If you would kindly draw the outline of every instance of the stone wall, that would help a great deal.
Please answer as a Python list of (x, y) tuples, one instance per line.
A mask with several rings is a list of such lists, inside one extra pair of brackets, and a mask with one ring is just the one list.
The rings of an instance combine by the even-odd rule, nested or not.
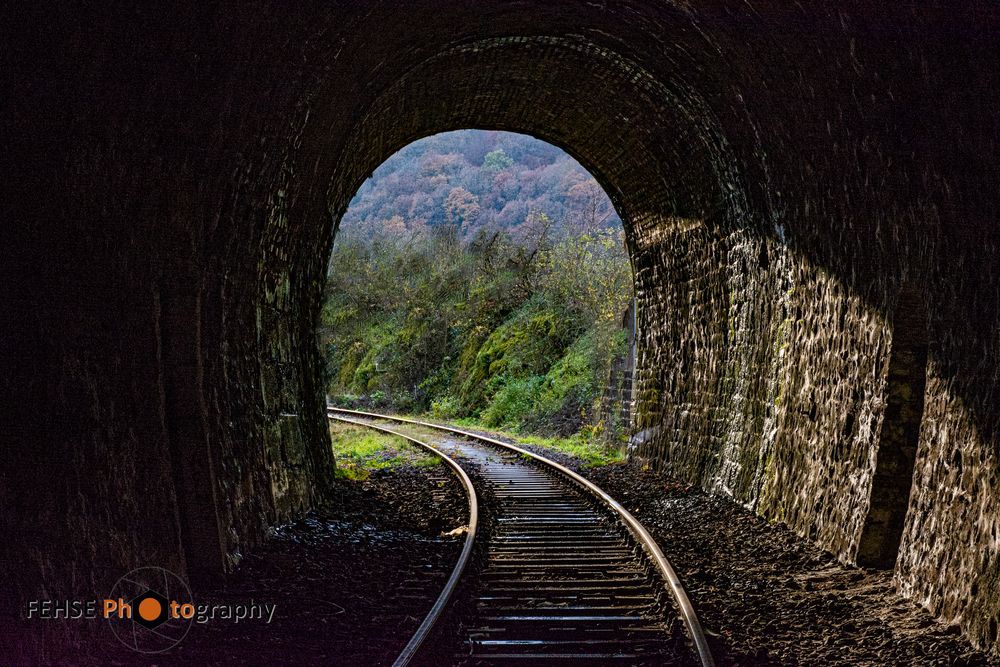
[(912, 490), (895, 568), (901, 590), (961, 626), (978, 642), (996, 647), (1000, 596), (1000, 546), (997, 542), (1000, 288), (998, 216), (997, 15), (988, 4), (943, 2), (891, 8), (850, 1), (803, 8), (775, 2), (644, 3), (371, 2), (338, 5), (263, 1), (235, 8), (204, 2), (163, 6), (21, 11), (9, 19), (2, 187), (9, 206), (2, 276), (6, 350), (0, 377), (14, 414), (6, 431), (0, 497), (5, 571), (18, 572), (0, 610), (0, 645), (39, 645), (18, 619), (25, 598), (99, 594), (133, 565), (164, 565), (197, 579), (219, 577), (260, 541), (267, 527), (321, 500), (332, 466), (323, 414), (322, 378), (314, 331), (334, 222), (365, 177), (392, 152), (420, 136), (466, 126), (524, 131), (566, 148), (599, 178), (625, 220), (637, 286), (641, 340), (637, 387), (636, 455), (786, 524), (850, 562), (885, 500), (872, 492), (881, 447), (911, 447), (890, 405), (920, 372), (894, 373), (894, 315), (905, 287), (926, 305), (926, 366)]

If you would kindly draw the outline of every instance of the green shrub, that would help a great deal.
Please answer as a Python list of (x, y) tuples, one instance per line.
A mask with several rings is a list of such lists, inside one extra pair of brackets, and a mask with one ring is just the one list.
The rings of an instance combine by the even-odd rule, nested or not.
[(531, 414), (535, 407), (540, 388), (545, 380), (540, 375), (525, 378), (515, 378), (506, 383), (495, 395), (481, 415), (481, 422), (488, 427), (519, 427), (525, 416)]
[(464, 413), (461, 402), (457, 397), (450, 395), (445, 395), (435, 400), (431, 401), (431, 416), (437, 419), (453, 419), (462, 416)]

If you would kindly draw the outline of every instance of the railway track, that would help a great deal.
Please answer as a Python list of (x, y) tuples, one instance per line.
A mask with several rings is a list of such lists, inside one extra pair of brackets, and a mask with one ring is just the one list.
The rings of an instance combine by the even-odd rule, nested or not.
[[(470, 523), (463, 551), (441, 595), (395, 664), (400, 667), (412, 660), (450, 603), (462, 605), (461, 646), (454, 656), (458, 664), (544, 664), (715, 665), (696, 615), (677, 577), (653, 539), (630, 513), (596, 486), (561, 465), (516, 446), (462, 430), (388, 415), (329, 408), (329, 417), (398, 435), (441, 456), (458, 474), (470, 497)], [(462, 577), (475, 577), (475, 584), (468, 587), (474, 600), (451, 600)], [(483, 554), (473, 572), (471, 554), (477, 537)], [(488, 516), (486, 535), (478, 531), (480, 511)], [(678, 616), (683, 623), (685, 637), (675, 630)], [(480, 494), (490, 500), (482, 509), (477, 506)], [(465, 468), (477, 479), (479, 496)], [(391, 429), (386, 423), (402, 425)]]

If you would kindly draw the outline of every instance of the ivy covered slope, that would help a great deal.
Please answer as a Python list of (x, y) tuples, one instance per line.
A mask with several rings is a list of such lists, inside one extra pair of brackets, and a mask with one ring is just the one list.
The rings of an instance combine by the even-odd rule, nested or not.
[(626, 351), (621, 319), (631, 297), (631, 276), (620, 223), (602, 189), (576, 162), (556, 148), (524, 136), (504, 133), (465, 131), (436, 136), (410, 145), (385, 163), (359, 193), (341, 225), (333, 253), (322, 325), (331, 397), (343, 404), (359, 403), (450, 419), (473, 418), (486, 426), (567, 436), (595, 423), (594, 406), (604, 388), (612, 359)]

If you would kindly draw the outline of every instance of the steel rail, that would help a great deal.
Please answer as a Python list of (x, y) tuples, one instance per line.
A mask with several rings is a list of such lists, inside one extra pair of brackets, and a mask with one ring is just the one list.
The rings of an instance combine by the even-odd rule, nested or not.
[(627, 526), (632, 534), (655, 564), (666, 582), (668, 590), (676, 603), (703, 667), (714, 667), (715, 663), (701, 624), (677, 574), (651, 535), (631, 513), (598, 486), (563, 465), (523, 448), (483, 435), (447, 426), (401, 417), (332, 407), (328, 405), (328, 412), (336, 412), (370, 418), (407, 423), (444, 431), (513, 451), (537, 461), (555, 470), (585, 490), (615, 512)]
[(385, 427), (327, 414), (329, 419), (373, 429), (396, 436), (430, 451), (444, 461), (459, 478), (467, 493), (469, 510), (468, 530), (463, 548), (447, 582), (431, 609), (394, 662), (392, 667), (404, 667), (408, 665), (427, 637), (447, 605), (470, 559), (477, 531), (478, 519), (478, 499), (471, 480), (463, 469), (450, 457), (431, 445), (410, 436)]

